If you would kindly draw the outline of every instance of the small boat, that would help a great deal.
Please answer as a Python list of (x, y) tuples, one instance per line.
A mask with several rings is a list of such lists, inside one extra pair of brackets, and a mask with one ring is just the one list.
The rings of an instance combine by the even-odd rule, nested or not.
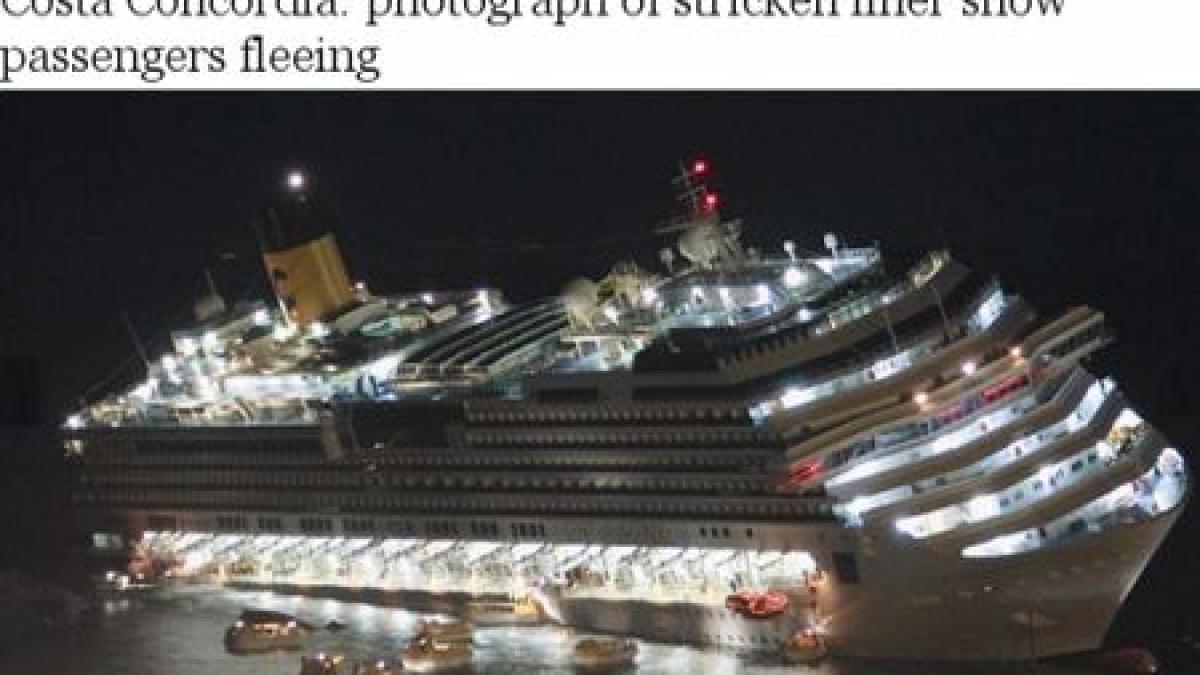
[(629, 666), (633, 664), (637, 654), (637, 648), (636, 643), (628, 639), (598, 639), (588, 638), (578, 642), (572, 650), (572, 664), (578, 668), (587, 669), (598, 669), (621, 668)]
[(113, 571), (108, 571), (100, 578), (96, 580), (96, 591), (102, 594), (111, 594), (153, 590), (159, 587), (159, 584), (142, 572), (128, 573)]
[(441, 620), (430, 618), (425, 618), (419, 623), (417, 637), (424, 637), (443, 642), (470, 642), (472, 638), (472, 626), (470, 622), (458, 619)]
[(344, 656), (340, 654), (332, 654), (325, 652), (319, 652), (314, 655), (301, 657), (301, 666), (299, 675), (350, 675), (343, 668)]
[(224, 640), (227, 651), (236, 654), (259, 653), (275, 651), (286, 651), (302, 649), (312, 630), (311, 626), (286, 613), (264, 610), (245, 610), (225, 632)]
[(786, 663), (800, 665), (813, 665), (822, 660), (827, 655), (827, 648), (824, 642), (816, 632), (810, 629), (798, 631), (783, 645), (782, 650), (783, 659)]
[(756, 619), (768, 619), (783, 613), (787, 608), (790, 602), (786, 593), (779, 591), (758, 592), (746, 589), (727, 596), (725, 603), (726, 608), (747, 618)]
[(420, 672), (441, 672), (468, 668), (471, 662), (471, 648), (468, 643), (461, 641), (444, 641), (425, 635), (417, 635), (401, 655), (401, 660), (405, 671)]
[(355, 663), (352, 669), (347, 669), (343, 655), (324, 652), (319, 652), (314, 655), (302, 657), (300, 675), (395, 675), (400, 671), (385, 660), (381, 659)]
[(471, 604), (469, 608), (469, 615), (474, 625), (491, 626), (536, 625), (543, 621), (541, 609), (531, 598), (525, 596), (515, 601), (485, 602), (476, 602)]
[(383, 659), (362, 661), (356, 665), (353, 675), (398, 675), (402, 666), (399, 664), (392, 664)]

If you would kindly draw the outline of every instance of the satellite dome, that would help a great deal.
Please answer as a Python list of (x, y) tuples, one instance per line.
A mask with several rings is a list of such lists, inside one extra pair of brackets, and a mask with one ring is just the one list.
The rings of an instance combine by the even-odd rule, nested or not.
[(599, 290), (597, 284), (589, 279), (580, 277), (572, 280), (565, 285), (562, 295), (565, 310), (573, 323), (578, 326), (589, 326), (599, 303)]
[(788, 265), (782, 275), (782, 280), (785, 287), (791, 291), (803, 294), (809, 294), (825, 288), (832, 284), (832, 278), (815, 264), (807, 261), (798, 261)]

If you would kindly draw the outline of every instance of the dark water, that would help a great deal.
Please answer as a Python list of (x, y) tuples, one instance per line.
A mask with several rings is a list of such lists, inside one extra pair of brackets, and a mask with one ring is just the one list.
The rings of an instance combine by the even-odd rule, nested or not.
[[(223, 650), (222, 631), (246, 607), (281, 609), (321, 627), (334, 618), (346, 624), (345, 631), (317, 631), (309, 645), (314, 650), (340, 651), (349, 659), (394, 658), (413, 633), (420, 614), (359, 603), (218, 588), (192, 587), (139, 593), (104, 601), (73, 628), (38, 632), (0, 642), (0, 673), (117, 675), (133, 674), (164, 675), (293, 675), (299, 671), (299, 654), (233, 656)], [(807, 673), (813, 675), (902, 675), (967, 673), (977, 675), (1012, 675), (1036, 672), (1045, 675), (1059, 675), (1077, 671), (1025, 664), (961, 665), (904, 664), (854, 661), (828, 661), (818, 667), (784, 666), (771, 654), (743, 655), (731, 651), (641, 642), (636, 671), (641, 674)], [(475, 634), (473, 673), (571, 673), (569, 653), (576, 637), (559, 627), (481, 628)]]

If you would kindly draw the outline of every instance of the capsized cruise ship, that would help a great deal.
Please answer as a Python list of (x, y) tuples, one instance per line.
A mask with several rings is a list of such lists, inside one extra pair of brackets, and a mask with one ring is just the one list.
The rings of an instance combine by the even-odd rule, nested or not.
[(1023, 298), (940, 250), (915, 260), (885, 260), (878, 247), (853, 247), (825, 234), (816, 253), (787, 240), (774, 249), (744, 247), (739, 222), (722, 219), (706, 160), (685, 165), (678, 180), (686, 214), (659, 229), (664, 244), (653, 269), (618, 260), (603, 279), (576, 279), (545, 300), (514, 303), (492, 287), (377, 295), (348, 276), (327, 215), (299, 175), (255, 225), (274, 298), (229, 304), (214, 290), (196, 304), (196, 322), (173, 332), (171, 350), (149, 360), (142, 380), (76, 411), (62, 429), (78, 471), (73, 499), (96, 554), (130, 555), (144, 569), (212, 575), (229, 583), (287, 589), (341, 587), (434, 598), (534, 597), (547, 619), (591, 631), (747, 649), (776, 649), (796, 634), (818, 635), (831, 653), (892, 658), (1025, 659), (1097, 648), (1122, 602), (1182, 509), (1189, 483), (1183, 458), (1107, 377), (1087, 369), (1088, 356), (1111, 340), (1101, 312), (1084, 305), (1041, 319)]

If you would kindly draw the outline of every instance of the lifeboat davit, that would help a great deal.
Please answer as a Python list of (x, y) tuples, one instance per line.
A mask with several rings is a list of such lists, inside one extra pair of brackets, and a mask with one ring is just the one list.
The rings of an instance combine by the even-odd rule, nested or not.
[(748, 618), (757, 619), (768, 619), (783, 613), (789, 605), (789, 598), (784, 592), (778, 591), (757, 592), (748, 590), (744, 590), (726, 597), (725, 604), (726, 608)]

